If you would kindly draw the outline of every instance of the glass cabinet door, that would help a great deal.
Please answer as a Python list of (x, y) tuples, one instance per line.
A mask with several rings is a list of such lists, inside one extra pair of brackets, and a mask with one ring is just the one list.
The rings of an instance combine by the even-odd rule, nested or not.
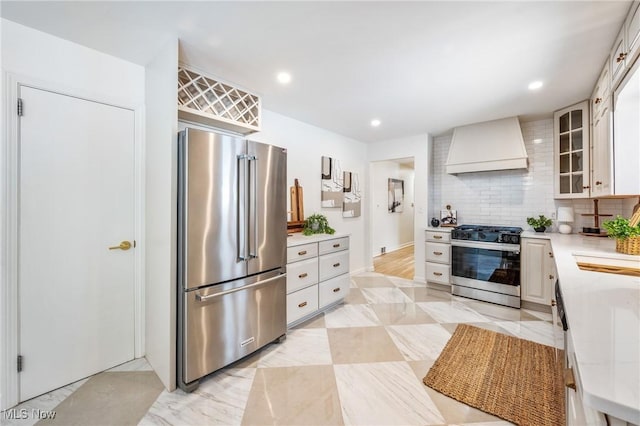
[(584, 198), (589, 197), (590, 168), (589, 157), (589, 105), (587, 100), (579, 104), (557, 111), (554, 115), (554, 151), (555, 187), (555, 198)]

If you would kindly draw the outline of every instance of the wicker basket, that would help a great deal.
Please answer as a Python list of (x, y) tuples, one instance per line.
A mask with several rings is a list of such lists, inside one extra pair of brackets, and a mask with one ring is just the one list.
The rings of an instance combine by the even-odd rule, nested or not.
[(620, 253), (635, 255), (640, 255), (640, 237), (630, 237), (625, 239), (616, 239), (616, 251)]

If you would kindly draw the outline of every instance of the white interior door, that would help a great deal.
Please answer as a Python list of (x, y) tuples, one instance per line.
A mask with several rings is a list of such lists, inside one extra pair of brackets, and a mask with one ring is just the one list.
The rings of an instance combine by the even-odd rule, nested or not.
[(24, 86), (19, 91), (25, 111), (19, 121), (19, 228), (18, 232), (19, 352), (23, 359), (23, 369), (19, 376), (21, 402), (132, 359), (134, 354), (134, 250), (107, 249), (124, 241), (134, 242), (134, 111)]

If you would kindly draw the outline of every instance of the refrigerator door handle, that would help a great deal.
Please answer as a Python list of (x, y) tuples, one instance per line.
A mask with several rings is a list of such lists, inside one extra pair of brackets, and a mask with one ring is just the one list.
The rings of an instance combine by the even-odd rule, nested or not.
[(205, 296), (201, 296), (200, 294), (196, 294), (195, 299), (200, 302), (206, 302), (218, 297), (237, 292), (264, 285), (281, 278), (287, 274), (279, 274), (279, 275), (263, 280), (257, 282), (252, 284), (240, 287), (234, 288)]
[(257, 171), (258, 163), (258, 158), (255, 156), (248, 156), (250, 181), (249, 184), (249, 198), (250, 202), (249, 209), (249, 219), (248, 223), (249, 229), (248, 231), (249, 235), (249, 259), (257, 259), (258, 257), (257, 251), (258, 231), (257, 203), (258, 197), (257, 191), (258, 185), (258, 169)]
[(238, 202), (237, 213), (238, 217), (237, 224), (237, 257), (238, 261), (248, 261), (249, 259), (247, 243), (248, 233), (248, 206), (247, 199), (248, 195), (247, 188), (248, 156), (243, 154), (237, 156), (238, 176)]

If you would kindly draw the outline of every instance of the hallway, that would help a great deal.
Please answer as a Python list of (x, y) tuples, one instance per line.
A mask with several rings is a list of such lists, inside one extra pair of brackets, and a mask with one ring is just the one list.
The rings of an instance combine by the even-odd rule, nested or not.
[(413, 280), (415, 274), (414, 257), (414, 246), (412, 243), (411, 245), (385, 254), (374, 257), (374, 272), (399, 277), (404, 279)]

